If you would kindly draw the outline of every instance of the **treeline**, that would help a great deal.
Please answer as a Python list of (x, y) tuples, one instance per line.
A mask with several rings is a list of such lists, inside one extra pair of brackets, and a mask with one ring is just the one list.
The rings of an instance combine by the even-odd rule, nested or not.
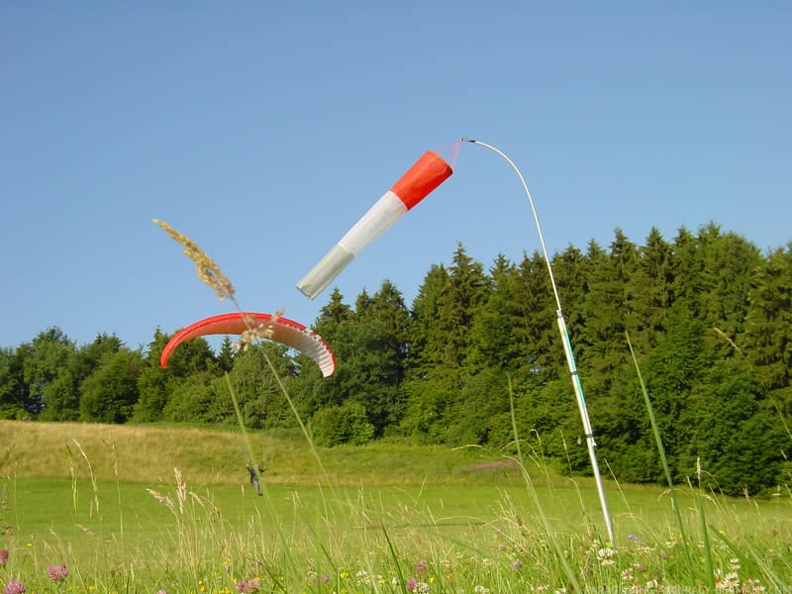
[[(433, 264), (409, 307), (396, 286), (386, 280), (373, 295), (364, 290), (350, 303), (335, 289), (314, 325), (331, 345), (339, 362), (335, 374), (325, 380), (309, 359), (268, 342), (238, 353), (227, 338), (216, 352), (203, 338), (188, 341), (173, 352), (166, 370), (158, 362), (169, 336), (157, 329), (146, 350), (130, 350), (118, 337), (99, 334), (91, 344), (77, 345), (55, 327), (42, 332), (29, 343), (0, 350), (0, 418), (118, 423), (174, 422), (237, 425), (232, 390), (247, 426), (256, 429), (296, 427), (296, 418), (280, 387), (281, 381), (318, 444), (330, 446), (386, 438), (461, 446), (478, 445), (514, 451), (514, 420), (525, 449), (569, 472), (587, 472), (589, 464), (582, 427), (557, 324), (558, 313), (545, 259), (536, 251), (516, 263), (499, 256), (487, 270), (459, 245), (449, 266)], [(633, 348), (653, 405), (676, 482), (701, 479), (728, 493), (758, 493), (792, 481), (790, 417), (792, 413), (792, 244), (765, 253), (742, 237), (710, 224), (693, 233), (683, 228), (670, 243), (654, 228), (641, 246), (634, 244), (619, 229), (607, 249), (592, 241), (584, 251), (571, 246), (551, 259), (601, 459), (621, 482), (664, 482), (664, 478), (628, 341)], [(278, 369), (278, 378), (271, 371), (267, 359)]]

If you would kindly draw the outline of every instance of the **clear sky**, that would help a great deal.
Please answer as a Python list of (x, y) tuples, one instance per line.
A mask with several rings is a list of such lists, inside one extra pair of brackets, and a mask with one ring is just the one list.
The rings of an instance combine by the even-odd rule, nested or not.
[[(157, 326), (168, 333), (204, 317), (232, 310), (199, 281), (178, 246), (150, 220), (159, 217), (200, 243), (234, 282), (242, 309), (271, 313), (283, 306), (287, 317), (312, 325), (331, 290), (309, 302), (294, 285), (425, 150), (443, 150), (465, 135), (495, 145), (514, 159), (532, 189), (550, 253), (596, 241), (607, 248), (618, 226), (638, 245), (655, 225), (669, 241), (683, 225), (692, 231), (712, 221), (768, 250), (792, 241), (792, 2), (597, 2), (469, 1), (377, 2), (353, 0), (328, 2), (0, 2), (0, 256), (3, 270), (0, 297), (0, 346), (17, 346), (56, 325), (80, 345), (102, 332), (115, 334), (133, 349), (149, 343)], [(387, 277), (402, 291), (409, 306), (432, 263), (449, 263), (458, 242), (487, 267), (500, 252), (515, 261), (540, 247), (528, 204), (517, 177), (505, 161), (485, 148), (463, 144), (453, 176), (358, 257), (335, 282), (350, 303), (365, 288), (373, 293)]]

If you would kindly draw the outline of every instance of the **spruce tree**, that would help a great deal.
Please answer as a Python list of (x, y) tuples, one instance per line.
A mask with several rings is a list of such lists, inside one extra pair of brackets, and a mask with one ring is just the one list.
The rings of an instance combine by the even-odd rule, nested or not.
[(716, 349), (724, 356), (730, 356), (734, 352), (728, 341), (718, 340), (712, 332), (715, 328), (732, 340), (744, 331), (746, 317), (748, 313), (748, 298), (755, 272), (761, 261), (761, 253), (754, 245), (734, 233), (722, 233), (719, 226), (710, 224), (701, 228), (698, 235), (699, 249), (704, 266), (698, 278), (701, 308), (699, 314), (701, 320), (715, 344)]
[(444, 336), (437, 328), (440, 304), (440, 297), (448, 288), (450, 282), (448, 272), (442, 264), (431, 266), (412, 304), (412, 319), (410, 327), (410, 347), (408, 355), (408, 367), (404, 385), (407, 400), (401, 424), (402, 431), (420, 440), (428, 441), (440, 438), (435, 434), (443, 429), (439, 425), (439, 420), (446, 398), (445, 383), (437, 379), (444, 374), (438, 371), (443, 362), (444, 352)]
[(355, 317), (348, 336), (352, 347), (348, 364), (351, 371), (345, 401), (356, 402), (364, 407), (368, 421), (374, 429), (374, 435), (380, 437), (388, 426), (397, 424), (402, 415), (405, 398), (402, 385), (405, 373), (409, 339), (409, 312), (405, 305), (401, 294), (391, 282), (386, 280), (372, 297), (365, 296), (365, 306), (359, 297)]
[(792, 241), (784, 248), (771, 251), (757, 269), (753, 284), (748, 296), (749, 310), (747, 316), (742, 351), (754, 365), (758, 377), (778, 402), (781, 409), (785, 415), (792, 415)]
[(654, 348), (665, 330), (665, 319), (673, 299), (672, 287), (673, 283), (672, 262), (672, 250), (657, 228), (653, 227), (639, 251), (638, 263), (632, 283), (632, 307), (628, 328), (632, 345), (637, 353), (645, 353)]

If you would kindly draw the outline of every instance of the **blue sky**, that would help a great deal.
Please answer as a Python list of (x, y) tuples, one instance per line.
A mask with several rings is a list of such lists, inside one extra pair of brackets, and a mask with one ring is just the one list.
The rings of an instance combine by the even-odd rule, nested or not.
[[(790, 75), (792, 4), (784, 2), (362, 2), (336, 2), (217, 2), (65, 3), (7, 2), (0, 4), (0, 246), (4, 280), (0, 300), (0, 346), (17, 346), (53, 325), (82, 345), (101, 332), (114, 333), (133, 349), (149, 343), (157, 326), (168, 333), (206, 316), (231, 310), (194, 276), (192, 265), (151, 219), (161, 218), (197, 241), (233, 280), (243, 309), (268, 313), (284, 307), (286, 316), (311, 325), (331, 290), (309, 302), (294, 285), (425, 150), (441, 150), (466, 135), (495, 145), (515, 159), (531, 187), (550, 252), (595, 240), (607, 247), (617, 226), (639, 245), (654, 225), (670, 241), (682, 225), (694, 231), (711, 220), (766, 249), (792, 241), (792, 85)], [(451, 178), (358, 257), (335, 282), (350, 303), (364, 288), (374, 292), (387, 277), (410, 303), (432, 263), (448, 263), (458, 242), (486, 266), (501, 252), (515, 261), (540, 246), (520, 182), (504, 160), (484, 148), (463, 144)]]

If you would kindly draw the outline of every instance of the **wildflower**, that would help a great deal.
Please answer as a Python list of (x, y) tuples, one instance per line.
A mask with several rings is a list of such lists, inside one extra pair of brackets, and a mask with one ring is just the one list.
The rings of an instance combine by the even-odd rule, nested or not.
[(161, 589), (157, 591), (157, 594), (168, 594), (167, 590), (163, 589)]
[(615, 550), (609, 547), (600, 548), (600, 549), (596, 552), (602, 566), (609, 566), (614, 564), (615, 562), (613, 558), (617, 552)]
[(730, 560), (730, 569), (734, 571), (740, 570), (741, 566), (739, 558), (733, 558), (731, 559)]
[(2, 566), (6, 565), (9, 557), (9, 553), (8, 549), (0, 549), (0, 566)]
[(489, 594), (490, 590), (486, 587), (482, 585), (478, 585), (474, 587), (474, 594)]
[(632, 541), (640, 543), (641, 542), (641, 538), (639, 536), (632, 534), (628, 534), (628, 539), (632, 540)]
[(63, 566), (55, 565), (50, 565), (47, 569), (50, 579), (55, 582), (60, 582), (64, 581), (67, 577), (69, 573), (67, 567)]
[(329, 575), (327, 573), (323, 573), (321, 576), (321, 579), (323, 583), (328, 583), (330, 578), (329, 579)]
[(410, 578), (407, 582), (405, 588), (406, 586), (406, 590), (412, 592), (416, 590), (417, 584), (417, 580), (414, 578)]
[(417, 564), (416, 569), (417, 574), (422, 574), (426, 573), (427, 569), (427, 565), (426, 561), (422, 560), (420, 560)]
[(744, 580), (741, 590), (743, 592), (753, 594), (761, 594), (765, 592), (766, 588), (762, 586), (759, 580), (755, 580), (748, 578)]
[(523, 566), (522, 562), (518, 559), (516, 559), (511, 562), (510, 567), (513, 571), (519, 570)]
[(730, 572), (721, 579), (716, 582), (716, 591), (721, 592), (734, 592), (738, 589), (740, 584), (737, 572)]
[(259, 591), (260, 586), (260, 581), (256, 579), (247, 580), (247, 581), (241, 579), (236, 581), (237, 591), (242, 594), (252, 594)]
[(165, 231), (178, 243), (183, 246), (183, 253), (194, 262), (199, 279), (213, 289), (220, 300), (229, 299), (233, 301), (235, 292), (234, 287), (218, 266), (193, 240), (177, 231), (164, 221), (153, 219), (153, 221)]
[(12, 579), (8, 581), (5, 588), (3, 589), (2, 594), (23, 594), (27, 591), (24, 586), (20, 581)]

